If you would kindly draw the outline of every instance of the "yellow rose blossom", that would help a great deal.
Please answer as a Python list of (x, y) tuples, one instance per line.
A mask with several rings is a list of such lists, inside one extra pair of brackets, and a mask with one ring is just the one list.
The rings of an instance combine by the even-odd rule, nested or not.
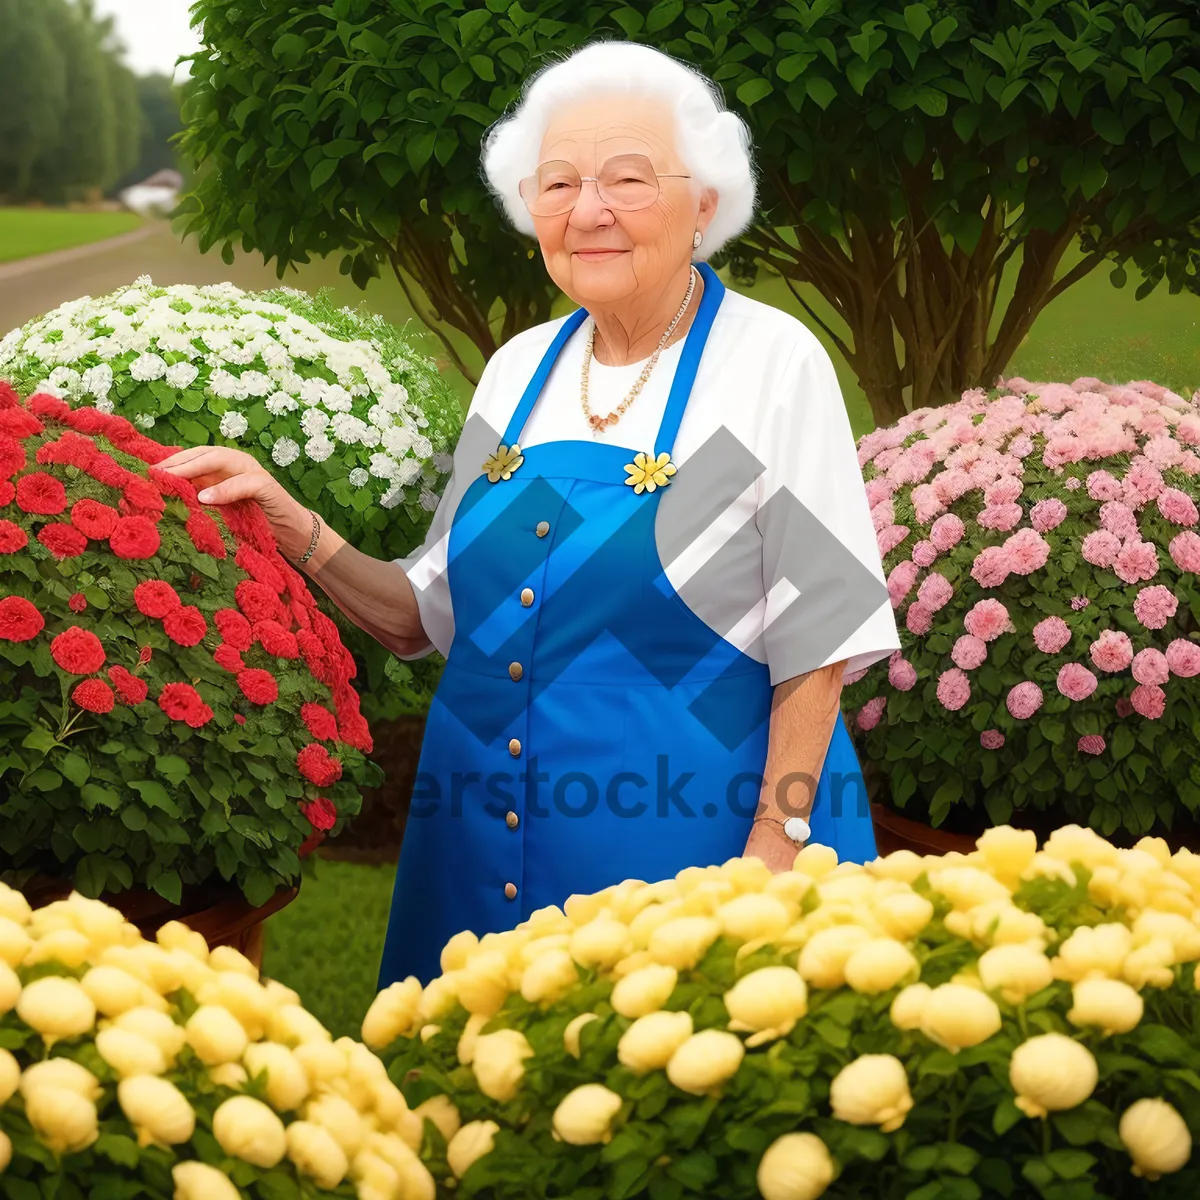
[(836, 851), (830, 847), (811, 842), (801, 849), (795, 858), (792, 869), (805, 875), (814, 880), (821, 880), (838, 866)]
[(1098, 1080), (1098, 1067), (1090, 1050), (1063, 1034), (1050, 1033), (1033, 1037), (1019, 1045), (1011, 1056), (1009, 1076), (1018, 1108), (1029, 1117), (1044, 1117), (1050, 1112), (1064, 1111), (1080, 1105), (1091, 1096)]
[(456, 1179), (461, 1179), (476, 1161), (490, 1153), (493, 1147), (495, 1135), (499, 1132), (499, 1126), (496, 1122), (488, 1120), (478, 1120), (464, 1124), (449, 1142), (447, 1148), (447, 1162)]
[(540, 1004), (556, 1000), (578, 981), (578, 971), (572, 958), (566, 949), (551, 949), (544, 952), (526, 969), (522, 978), (520, 991), (523, 998), (530, 1003)]
[(720, 936), (721, 926), (717, 920), (707, 917), (696, 916), (676, 918), (658, 927), (651, 936), (648, 946), (649, 951), (656, 961), (678, 969), (692, 969), (701, 960), (711, 945)]
[(1173, 946), (1175, 964), (1200, 960), (1200, 929), (1188, 918), (1180, 914), (1147, 909), (1139, 914), (1132, 924), (1135, 947), (1163, 937)]
[(824, 877), (817, 885), (817, 894), (823, 906), (842, 904), (855, 909), (865, 906), (869, 906), (875, 895), (878, 885), (874, 879), (865, 873), (844, 875), (834, 874)]
[(239, 1062), (227, 1062), (211, 1068), (208, 1073), (211, 1081), (218, 1086), (228, 1088), (232, 1090), (240, 1090), (248, 1082), (249, 1076), (244, 1066)]
[(1055, 981), (1051, 962), (1044, 953), (1026, 944), (993, 946), (982, 954), (978, 963), (978, 974), (983, 987), (990, 992), (998, 992), (1005, 1001), (1011, 1004), (1019, 1004)]
[[(743, 942), (761, 939), (773, 939), (789, 927), (794, 919), (795, 909), (776, 897), (758, 893), (747, 893), (729, 900), (718, 909), (716, 917), (726, 935)], [(783, 878), (797, 878), (794, 874)]]
[(361, 1149), (366, 1132), (359, 1112), (344, 1098), (335, 1094), (322, 1094), (309, 1101), (304, 1110), (304, 1118), (323, 1127), (332, 1135), (349, 1159), (353, 1160)]
[(310, 1041), (331, 1041), (331, 1035), (315, 1017), (299, 1005), (285, 1004), (271, 1012), (266, 1031), (270, 1039), (293, 1048)]
[(459, 1001), (468, 1012), (491, 1016), (498, 1012), (509, 994), (509, 973), (507, 957), (499, 950), (481, 951), (470, 957), (465, 967), (457, 974), (457, 996)]
[(1133, 1162), (1133, 1174), (1151, 1181), (1179, 1170), (1189, 1162), (1192, 1149), (1192, 1137), (1185, 1121), (1173, 1106), (1161, 1098), (1144, 1098), (1135, 1102), (1123, 1113), (1119, 1123), (1119, 1136)]
[(300, 1174), (312, 1179), (318, 1188), (331, 1190), (339, 1186), (349, 1170), (349, 1163), (345, 1152), (328, 1130), (322, 1126), (301, 1119), (289, 1125), (285, 1130), (286, 1154)]
[(760, 893), (766, 890), (775, 877), (762, 859), (741, 856), (727, 860), (719, 869), (722, 877), (732, 884), (739, 893)]
[(97, 1051), (107, 1064), (123, 1079), (141, 1075), (154, 1076), (163, 1074), (167, 1069), (166, 1056), (156, 1043), (141, 1035), (112, 1025), (96, 1034), (95, 1043)]
[(397, 1136), (390, 1134), (373, 1134), (368, 1137), (368, 1147), (371, 1152), (383, 1159), (395, 1170), (400, 1185), (399, 1194), (406, 1200), (435, 1200), (437, 1188), (432, 1176), (415, 1151)]
[(403, 1186), (397, 1169), (379, 1155), (365, 1150), (354, 1158), (351, 1165), (351, 1173), (356, 1183), (357, 1200), (394, 1200), (403, 1194)]
[(95, 1005), (76, 980), (54, 976), (45, 976), (25, 986), (17, 1002), (16, 1015), (28, 1026), (38, 1032), (48, 1044), (61, 1039), (80, 1036), (91, 1031), (96, 1019)]
[(418, 1032), (419, 1036), (423, 1042), (429, 1042), (442, 1030), (439, 1024), (430, 1023), (422, 1026)]
[(926, 865), (923, 859), (910, 850), (900, 850), (884, 857), (876, 859), (866, 865), (867, 871), (875, 878), (893, 880), (908, 884), (912, 883), (926, 871)]
[(17, 1004), (22, 990), (20, 980), (15, 971), (6, 963), (0, 960), (0, 1017), (12, 1010)]
[(1130, 952), (1121, 967), (1124, 979), (1137, 989), (1145, 987), (1167, 988), (1174, 982), (1175, 974), (1172, 968), (1175, 961), (1175, 951), (1171, 942), (1165, 938), (1155, 938)]
[(178, 921), (172, 921), (160, 927), (156, 936), (157, 943), (167, 951), (180, 950), (206, 965), (209, 960), (209, 951), (204, 936)]
[(1117, 850), (1094, 830), (1076, 825), (1068, 825), (1055, 830), (1045, 842), (1042, 852), (1069, 866), (1077, 863), (1091, 870), (1101, 866), (1115, 864), (1117, 860)]
[(192, 1015), (185, 1027), (188, 1044), (203, 1064), (210, 1067), (240, 1060), (246, 1050), (249, 1040), (244, 1028), (230, 1012), (220, 1006), (201, 1006)]
[(904, 886), (901, 890), (893, 891), (877, 888), (871, 904), (871, 912), (880, 929), (889, 936), (900, 941), (908, 941), (917, 936), (934, 916), (934, 905), (927, 899)]
[(25, 898), (22, 893), (4, 883), (0, 883), (0, 919), (9, 920), (20, 926), (24, 926), (29, 922), (32, 912), (31, 906)]
[(919, 974), (919, 965), (913, 955), (902, 943), (891, 938), (879, 938), (868, 941), (855, 950), (846, 962), (844, 969), (846, 983), (856, 992), (873, 995), (887, 991)]
[(327, 1083), (343, 1075), (346, 1069), (345, 1057), (339, 1048), (328, 1042), (313, 1042), (301, 1044), (292, 1051), (304, 1070), (312, 1089)]
[(1010, 887), (1016, 887), (1024, 870), (1028, 867), (1037, 851), (1037, 837), (1032, 831), (1015, 829), (1010, 826), (1001, 826), (987, 830), (977, 841), (976, 845), (987, 867), (997, 878)]
[(478, 1085), (483, 1094), (496, 1101), (505, 1102), (516, 1094), (525, 1071), (524, 1060), (534, 1053), (523, 1033), (515, 1030), (503, 1029), (490, 1034), (482, 1035), (477, 1039), (472, 1067)]
[(7, 1134), (0, 1130), (0, 1174), (1, 1176), (10, 1164), (13, 1156), (13, 1149), (11, 1141)]
[(67, 1088), (44, 1086), (32, 1090), (25, 1098), (25, 1115), (40, 1140), (55, 1154), (64, 1155), (76, 1153), (90, 1146), (98, 1138), (98, 1116), (94, 1102)]
[(273, 1014), (279, 1008), (273, 1007), (262, 985), (241, 972), (223, 971), (218, 973), (200, 989), (196, 997), (201, 1005), (212, 1005), (224, 1008), (236, 1018), (246, 1031), (251, 1041), (261, 1038)]
[(56, 962), (70, 970), (78, 969), (87, 962), (92, 952), (92, 944), (84, 934), (73, 928), (64, 928), (47, 934), (35, 940), (25, 957), (23, 965), (30, 967), (45, 963)]
[(605, 911), (575, 931), (569, 942), (570, 956), (583, 967), (611, 967), (624, 953), (630, 937), (629, 927)]
[(804, 946), (798, 962), (799, 973), (812, 986), (825, 989), (833, 989), (845, 983), (845, 965), (854, 952), (872, 940), (870, 932), (858, 925), (837, 925), (815, 933)]
[(824, 1193), (833, 1179), (834, 1171), (833, 1161), (823, 1141), (814, 1134), (806, 1132), (791, 1132), (778, 1137), (768, 1148), (760, 1161), (756, 1175), (758, 1191), (764, 1200), (815, 1200)]
[(95, 1075), (85, 1067), (70, 1059), (58, 1057), (41, 1061), (28, 1067), (21, 1077), (19, 1087), (22, 1096), (28, 1099), (34, 1092), (43, 1088), (54, 1088), (73, 1092), (83, 1098), (92, 1101), (98, 1100), (103, 1092)]
[(1144, 1012), (1144, 1002), (1138, 992), (1126, 982), (1108, 979), (1088, 979), (1073, 984), (1073, 1005), (1067, 1015), (1068, 1021), (1077, 1026), (1098, 1026), (1106, 1035), (1129, 1032), (1139, 1024)]
[(856, 1125), (876, 1125), (885, 1133), (899, 1129), (913, 1105), (907, 1077), (903, 1064), (892, 1055), (870, 1054), (861, 1056), (840, 1070), (831, 1083), (830, 1102), (834, 1118)]
[(660, 964), (650, 964), (638, 969), (618, 980), (612, 991), (610, 1002), (614, 1010), (622, 1016), (633, 1019), (662, 1008), (674, 990), (678, 979), (678, 974), (674, 967)]
[(250, 1096), (237, 1096), (224, 1101), (213, 1114), (213, 1134), (225, 1153), (265, 1169), (273, 1168), (284, 1158), (287, 1147), (284, 1125), (278, 1116), (264, 1103)]
[(33, 944), (32, 939), (21, 925), (9, 918), (0, 915), (0, 962), (14, 968), (21, 965)]
[(470, 930), (460, 932), (452, 937), (446, 944), (441, 952), (440, 963), (441, 971), (445, 974), (461, 969), (465, 965), (471, 954), (479, 944), (479, 938)]
[(967, 912), (952, 911), (946, 915), (944, 923), (947, 930), (955, 935), (978, 945), (1029, 944), (1043, 950), (1051, 938), (1051, 934), (1039, 916), (1016, 907), (1009, 899), (980, 906)]
[(434, 1021), (448, 1014), (453, 1008), (457, 1000), (457, 985), (459, 971), (435, 977), (423, 990), (418, 1006), (418, 1024)]
[(291, 1049), (278, 1043), (260, 1042), (249, 1045), (244, 1053), (243, 1062), (251, 1079), (261, 1074), (266, 1074), (265, 1094), (271, 1106), (281, 1113), (298, 1109), (308, 1096), (310, 1089), (309, 1079), (303, 1067)]
[(176, 1188), (174, 1200), (241, 1200), (241, 1193), (224, 1173), (212, 1166), (193, 1160), (176, 1163), (172, 1168), (172, 1179)]
[(669, 1081), (680, 1090), (696, 1095), (709, 1094), (736, 1073), (742, 1062), (745, 1051), (741, 1040), (733, 1033), (709, 1029), (694, 1034), (679, 1046), (667, 1064), (666, 1071)]
[(807, 984), (795, 969), (785, 966), (767, 966), (751, 972), (739, 979), (723, 998), (730, 1019), (730, 1029), (736, 1032), (748, 1032), (754, 1035), (746, 1043), (751, 1046), (780, 1037), (787, 1036), (807, 1011)]
[(566, 1095), (557, 1106), (552, 1117), (553, 1132), (567, 1144), (584, 1146), (605, 1143), (612, 1139), (611, 1124), (623, 1104), (621, 1097), (602, 1085), (593, 1083), (578, 1086)]
[(928, 877), (930, 886), (948, 900), (955, 910), (968, 911), (985, 904), (1010, 900), (1010, 891), (1000, 881), (981, 869), (967, 866), (947, 868), (930, 872)]
[(438, 1095), (428, 1099), (412, 1110), (419, 1120), (423, 1121), (427, 1119), (433, 1123), (447, 1143), (451, 1141), (461, 1126), (461, 1119), (458, 1109), (447, 1095)]
[(889, 1011), (890, 1019), (897, 1028), (906, 1031), (912, 1031), (920, 1028), (925, 1008), (933, 989), (929, 985), (922, 983), (915, 983), (901, 990), (893, 1001)]
[(763, 888), (763, 894), (777, 899), (790, 906), (799, 906), (814, 884), (808, 876), (796, 871), (791, 871), (772, 876)]
[(421, 983), (414, 977), (410, 977), (401, 982), (393, 983), (378, 994), (372, 1003), (364, 1019), (361, 1032), (364, 1043), (374, 1049), (384, 1049), (401, 1036), (410, 1033), (415, 1022), (422, 991)]
[(21, 1069), (12, 1053), (0, 1047), (0, 1108), (2, 1108), (17, 1091), (21, 1078)]
[(920, 1030), (925, 1036), (953, 1052), (978, 1045), (999, 1031), (1002, 1023), (999, 1010), (994, 1000), (985, 993), (961, 984), (947, 983), (933, 989), (922, 1005)]
[(577, 1060), (581, 1053), (580, 1039), (583, 1027), (590, 1022), (597, 1019), (597, 1014), (586, 1012), (575, 1016), (567, 1025), (563, 1036), (565, 1051)]
[(97, 965), (116, 968), (142, 982), (154, 996), (147, 999), (144, 1006), (166, 1010), (166, 1004), (161, 998), (178, 990), (184, 983), (183, 975), (174, 957), (157, 945), (142, 941), (137, 946), (118, 945), (108, 947), (100, 956)]
[(664, 1068), (674, 1053), (693, 1033), (693, 1023), (689, 1013), (660, 1011), (637, 1018), (619, 1039), (616, 1056), (622, 1064), (638, 1072), (645, 1072)]
[(153, 1143), (170, 1146), (190, 1141), (195, 1129), (195, 1115), (189, 1102), (173, 1083), (151, 1075), (124, 1079), (117, 1087), (118, 1102), (124, 1114), (138, 1132), (139, 1144), (144, 1146)]
[(1114, 923), (1107, 923), (1095, 926), (1080, 926), (1059, 946), (1057, 955), (1051, 960), (1056, 979), (1074, 982), (1087, 978), (1119, 978), (1124, 962), (1133, 947), (1132, 934), (1126, 926)]

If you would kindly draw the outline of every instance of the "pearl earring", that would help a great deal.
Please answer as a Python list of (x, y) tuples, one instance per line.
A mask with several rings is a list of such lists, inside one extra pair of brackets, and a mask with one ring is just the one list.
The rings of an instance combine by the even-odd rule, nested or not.
[(701, 232), (695, 231), (693, 239), (693, 248), (698, 250), (703, 240), (703, 236)]

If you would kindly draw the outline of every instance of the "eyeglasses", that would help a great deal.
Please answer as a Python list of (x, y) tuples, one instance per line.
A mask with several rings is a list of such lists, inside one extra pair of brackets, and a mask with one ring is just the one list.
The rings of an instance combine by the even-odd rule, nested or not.
[(615, 210), (634, 211), (648, 207), (658, 199), (661, 191), (659, 180), (663, 178), (692, 178), (688, 175), (656, 173), (649, 159), (643, 155), (629, 154), (610, 158), (602, 164), (597, 177), (585, 177), (569, 162), (558, 160), (542, 163), (535, 174), (521, 181), (518, 189), (532, 216), (547, 217), (561, 215), (572, 210), (578, 202), (584, 182), (594, 182), (602, 203)]

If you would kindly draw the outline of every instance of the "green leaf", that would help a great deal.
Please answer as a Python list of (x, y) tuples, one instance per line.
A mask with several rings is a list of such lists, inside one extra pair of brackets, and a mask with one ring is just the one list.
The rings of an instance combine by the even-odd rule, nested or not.
[(485, 9), (479, 9), (468, 12), (458, 19), (459, 32), (462, 43), (464, 47), (471, 43), (475, 38), (493, 19), (491, 14)]
[(90, 765), (83, 755), (75, 751), (70, 751), (56, 764), (63, 775), (72, 783), (78, 787), (85, 783), (90, 776)]
[(310, 178), (310, 185), (314, 191), (317, 191), (334, 176), (339, 164), (334, 160), (326, 158), (321, 160), (312, 170)]
[(155, 759), (155, 767), (159, 774), (163, 775), (172, 785), (177, 785), (183, 782), (191, 772), (191, 768), (186, 760), (176, 755), (158, 755)]
[(1079, 1149), (1063, 1149), (1053, 1151), (1044, 1157), (1043, 1162), (1060, 1178), (1066, 1180), (1077, 1179), (1091, 1169), (1097, 1162), (1096, 1156)]
[(142, 780), (138, 781), (130, 781), (129, 786), (137, 792), (146, 805), (164, 812), (169, 816), (177, 818), (180, 814), (179, 807), (162, 784), (153, 780)]
[(153, 882), (153, 890), (173, 905), (180, 905), (182, 897), (182, 884), (179, 874), (174, 870), (169, 870), (161, 873)]
[(146, 813), (140, 808), (130, 805), (125, 805), (121, 810), (120, 815), (122, 822), (126, 828), (133, 832), (140, 832), (146, 829), (148, 825), (148, 818)]
[(940, 48), (955, 31), (958, 26), (957, 18), (951, 16), (945, 16), (933, 26), (930, 38), (932, 45), (936, 48)]
[(904, 10), (904, 19), (908, 29), (912, 36), (919, 41), (930, 28), (933, 22), (927, 4), (915, 3), (906, 6)]
[(1115, 145), (1124, 144), (1126, 137), (1125, 129), (1118, 115), (1110, 109), (1099, 107), (1092, 112), (1092, 125), (1097, 134), (1107, 141)]
[(496, 77), (494, 64), (491, 58), (482, 54), (471, 55), (469, 60), (472, 68), (477, 76), (487, 82), (494, 82)]
[(1016, 1105), (1013, 1097), (1005, 1097), (994, 1111), (992, 1125), (994, 1133), (1001, 1137), (1026, 1117)]
[(823, 110), (827, 109), (836, 97), (836, 89), (832, 83), (822, 76), (813, 76), (806, 79), (807, 89), (807, 95)]
[(1118, 725), (1112, 736), (1110, 747), (1114, 760), (1119, 761), (1129, 755), (1135, 747), (1136, 743), (1134, 735), (1128, 725)]
[(740, 101), (750, 107), (773, 92), (773, 85), (767, 79), (756, 77), (748, 80), (739, 86), (736, 95)]

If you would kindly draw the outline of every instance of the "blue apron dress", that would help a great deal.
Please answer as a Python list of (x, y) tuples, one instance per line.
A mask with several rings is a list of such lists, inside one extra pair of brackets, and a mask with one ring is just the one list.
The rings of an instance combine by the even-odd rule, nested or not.
[[(380, 987), (413, 974), (424, 983), (440, 973), (440, 952), (451, 936), (466, 928), (481, 936), (513, 927), (541, 908), (630, 879), (657, 882), (693, 865), (719, 864), (745, 851), (766, 762), (772, 693), (768, 667), (728, 643), (691, 611), (666, 580), (655, 540), (655, 517), (662, 489), (638, 493), (625, 480), (634, 449), (567, 439), (529, 447), (510, 477), (492, 482), (483, 474), (466, 490), (451, 527), (447, 567), (455, 631), (442, 678), (430, 708), (384, 948)], [(845, 779), (862, 777), (846, 727), (838, 720), (809, 818), (813, 841), (834, 846), (843, 861), (868, 861), (877, 853), (867, 805), (839, 802)], [(676, 370), (654, 452), (671, 451), (724, 288), (710, 267), (700, 265), (706, 287)], [(513, 414), (501, 444), (511, 447), (519, 438), (561, 348), (587, 316), (581, 309), (564, 322)], [(831, 778), (839, 776), (838, 797), (831, 798)]]

